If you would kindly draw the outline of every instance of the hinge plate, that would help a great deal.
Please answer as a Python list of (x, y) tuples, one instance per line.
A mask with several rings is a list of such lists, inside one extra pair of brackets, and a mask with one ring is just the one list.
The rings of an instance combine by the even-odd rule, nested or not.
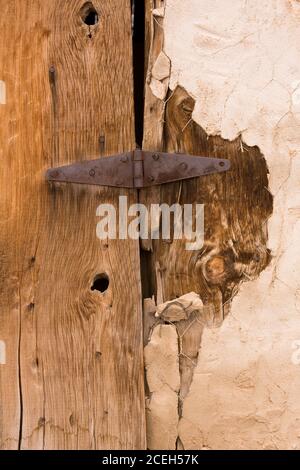
[(113, 156), (81, 162), (48, 170), (46, 176), (47, 180), (53, 182), (63, 182), (127, 188), (141, 188), (188, 179), (216, 173), (224, 172), (230, 169), (230, 160), (195, 156), (176, 153), (172, 154), (159, 152), (151, 152), (138, 149), (133, 151)]

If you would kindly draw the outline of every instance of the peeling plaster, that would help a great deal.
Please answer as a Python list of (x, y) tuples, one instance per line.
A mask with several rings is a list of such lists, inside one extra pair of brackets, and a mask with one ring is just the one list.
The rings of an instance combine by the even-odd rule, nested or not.
[(147, 438), (148, 448), (152, 449), (161, 450), (175, 449), (178, 432), (178, 397), (180, 386), (179, 359), (178, 358), (178, 341), (176, 327), (169, 325), (158, 325), (153, 331), (150, 342), (145, 349), (145, 364), (147, 375), (147, 380), (150, 394), (150, 398), (146, 409), (148, 426), (147, 429)]
[(209, 134), (232, 140), (241, 135), (244, 142), (251, 146), (257, 145), (266, 158), (270, 172), (270, 187), (274, 197), (274, 213), (269, 222), (269, 245), (274, 257), (271, 266), (255, 281), (244, 284), (233, 305), (231, 314), (219, 330), (205, 330), (199, 362), (190, 392), (184, 403), (183, 416), (179, 424), (179, 437), (186, 449), (300, 449), (300, 366), (295, 359), (295, 346), (300, 340), (300, 248), (299, 240), (300, 220), (300, 3), (295, 0), (178, 0), (167, 0), (164, 22), (165, 40), (164, 51), (171, 61), (170, 89), (174, 90), (177, 85), (184, 87), (196, 102), (193, 118)]

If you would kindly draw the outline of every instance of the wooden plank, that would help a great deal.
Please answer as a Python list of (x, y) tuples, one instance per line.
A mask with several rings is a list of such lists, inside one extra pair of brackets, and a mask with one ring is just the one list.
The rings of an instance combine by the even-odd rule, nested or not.
[[(119, 195), (127, 195), (130, 203), (137, 202), (136, 192), (65, 184), (49, 186), (44, 180), (44, 173), (48, 167), (94, 158), (100, 153), (105, 156), (134, 148), (134, 128), (130, 4), (124, 0), (92, 1), (100, 19), (96, 25), (89, 26), (81, 20), (88, 7), (83, 0), (13, 0), (9, 2), (0, 1), (2, 6), (0, 45), (1, 80), (6, 82), (7, 104), (1, 106), (1, 156), (0, 339), (7, 343), (7, 364), (0, 367), (0, 447), (14, 449), (132, 449), (145, 447), (145, 440), (139, 247), (137, 241), (115, 240), (100, 242), (96, 236), (96, 208), (101, 203), (118, 204)], [(94, 276), (106, 272), (110, 281), (108, 290), (103, 294), (91, 290)]]
[[(186, 251), (186, 240), (150, 240), (143, 241), (144, 262), (148, 274), (143, 276), (144, 290), (150, 298), (155, 294), (158, 304), (173, 300), (191, 292), (198, 293), (203, 303), (203, 310), (186, 320), (176, 322), (179, 345), (179, 365), (181, 380), (178, 404), (178, 417), (180, 421), (184, 400), (189, 392), (200, 349), (203, 327), (219, 327), (230, 310), (231, 302), (242, 282), (257, 278), (270, 262), (270, 253), (267, 247), (266, 223), (272, 212), (272, 196), (268, 190), (268, 172), (265, 160), (257, 147), (248, 147), (239, 138), (232, 142), (225, 140), (218, 136), (209, 136), (193, 119), (194, 99), (180, 86), (167, 90), (165, 97), (159, 95), (160, 85), (155, 82), (157, 58), (164, 50), (164, 16), (163, 9), (159, 12), (162, 16), (157, 16), (152, 12), (163, 5), (157, 0), (151, 0), (147, 22), (152, 33), (148, 39), (149, 56), (145, 110), (145, 147), (170, 152), (179, 152), (203, 156), (230, 159), (232, 167), (230, 172), (161, 186), (145, 190), (140, 201), (148, 206), (153, 202), (172, 204), (205, 204), (205, 222), (204, 247), (196, 251)], [(154, 403), (153, 410), (149, 396), (148, 427), (160, 434), (165, 424), (152, 421), (160, 404)], [(159, 80), (163, 86), (168, 85), (168, 77)], [(182, 445), (178, 437), (176, 445), (179, 450)], [(156, 436), (151, 436), (150, 442), (157, 442)], [(152, 322), (147, 315), (147, 325)]]
[[(300, 40), (299, 17), (299, 2), (253, 2), (248, 9), (244, 1), (228, 2), (189, 0), (172, 0), (167, 3), (165, 22), (165, 49), (172, 63), (172, 91), (179, 84), (166, 117), (166, 142), (172, 147), (228, 155), (232, 161), (232, 169), (221, 182), (216, 179), (195, 188), (207, 205), (207, 250), (184, 265), (181, 254), (172, 249), (173, 259), (166, 257), (167, 273), (161, 269), (163, 287), (166, 293), (173, 284), (181, 290), (180, 280), (188, 288), (199, 279), (199, 292), (203, 295), (202, 278), (208, 279), (208, 289), (214, 284), (224, 296), (227, 319), (218, 329), (205, 328), (198, 363), (189, 393), (184, 402), (178, 433), (185, 448), (209, 450), (224, 449), (286, 449), (299, 448), (298, 430), (300, 377), (299, 372), (299, 278), (300, 254), (299, 245), (300, 191), (299, 93), (293, 78), (300, 75), (300, 51), (293, 46)], [(171, 285), (169, 266), (172, 262), (178, 276)], [(256, 35), (261, 24), (269, 24), (262, 35)], [(271, 252), (272, 260), (265, 270), (261, 272), (270, 257), (267, 247)], [(187, 200), (187, 193), (183, 186), (182, 200)], [(228, 15), (228, 7), (234, 4), (234, 12)], [(235, 297), (231, 303), (230, 289)], [(274, 195), (273, 213), (270, 217)], [(196, 126), (191, 117), (202, 127)], [(190, 111), (195, 103), (192, 117)]]

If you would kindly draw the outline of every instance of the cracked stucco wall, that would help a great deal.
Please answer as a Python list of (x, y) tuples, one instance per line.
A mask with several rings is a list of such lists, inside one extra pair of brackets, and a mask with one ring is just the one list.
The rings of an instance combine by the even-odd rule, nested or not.
[(205, 329), (199, 361), (189, 394), (184, 403), (183, 416), (179, 424), (179, 438), (186, 449), (300, 449), (300, 245), (299, 241), (300, 225), (300, 1), (291, 0), (167, 0), (164, 23), (165, 42), (164, 49), (171, 62), (170, 89), (181, 84), (196, 101), (193, 119), (211, 135), (218, 135), (231, 140), (241, 135), (244, 142), (251, 146), (257, 145), (266, 158), (270, 172), (270, 189), (274, 197), (274, 213), (269, 222), (269, 247), (272, 251), (273, 260), (269, 268), (255, 281), (244, 284), (233, 304), (231, 313), (220, 329), (213, 330)]

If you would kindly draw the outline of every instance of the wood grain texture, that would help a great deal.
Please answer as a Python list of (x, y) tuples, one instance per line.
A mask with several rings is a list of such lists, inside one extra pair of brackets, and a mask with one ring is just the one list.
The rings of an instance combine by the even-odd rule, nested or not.
[[(145, 0), (145, 21), (146, 25), (145, 42), (146, 75), (145, 94), (144, 119), (144, 131), (143, 148), (147, 150), (152, 150), (163, 151), (164, 117), (166, 103), (162, 100), (158, 99), (152, 92), (151, 88), (152, 70), (159, 55), (163, 50), (164, 42), (164, 33), (163, 29), (164, 17), (153, 16), (154, 10), (165, 10), (165, 0)], [(147, 206), (152, 203), (154, 204), (160, 202), (159, 188), (154, 186), (140, 194), (140, 201)], [(149, 233), (149, 239), (141, 240), (141, 246), (145, 252), (150, 252), (152, 248), (152, 242)], [(147, 282), (143, 280), (144, 290), (145, 296), (150, 295), (146, 287)], [(141, 272), (149, 270), (142, 253), (142, 264), (145, 264), (145, 269)]]
[[(0, 107), (1, 171), (0, 300), (0, 339), (7, 343), (7, 364), (0, 367), (0, 447), (4, 449), (132, 449), (145, 447), (145, 439), (139, 246), (137, 241), (117, 241), (100, 242), (96, 236), (96, 208), (101, 203), (117, 203), (120, 194), (127, 195), (132, 203), (137, 201), (136, 192), (65, 184), (48, 185), (44, 180), (44, 172), (49, 167), (121, 152), (134, 148), (134, 131), (130, 2), (125, 0), (92, 1), (99, 15), (99, 23), (94, 26), (84, 25), (80, 12), (85, 2), (81, 0), (14, 0), (7, 2), (1, 1), (0, 76), (7, 86), (7, 104)], [(106, 272), (110, 279), (109, 289), (103, 295), (91, 289), (94, 276)]]
[[(167, 184), (160, 187), (160, 202), (187, 204), (205, 204), (205, 240), (203, 249), (199, 251), (186, 251), (185, 240), (172, 240), (172, 244), (153, 240), (155, 263), (160, 262), (163, 280), (163, 296), (165, 301), (194, 290), (201, 293), (203, 304), (213, 305), (213, 315), (218, 323), (228, 312), (228, 305), (223, 312), (223, 303), (229, 304), (235, 287), (241, 282), (258, 276), (270, 261), (270, 255), (266, 245), (267, 237), (266, 222), (272, 212), (272, 197), (268, 189), (268, 172), (265, 160), (257, 147), (248, 147), (239, 139), (232, 142), (227, 141), (218, 136), (210, 137), (192, 119), (194, 101), (183, 88), (177, 87), (170, 97), (166, 107), (164, 139), (164, 150), (171, 152), (182, 152), (210, 157), (226, 158), (231, 161), (231, 170), (225, 173), (207, 176), (173, 184)], [(218, 298), (217, 292), (221, 292), (222, 299)]]
[(146, 75), (145, 102), (146, 103), (144, 121), (144, 149), (152, 149), (161, 150), (162, 141), (164, 106), (164, 102), (156, 99), (156, 98), (151, 91), (150, 86), (152, 75), (152, 69), (160, 53), (162, 52), (164, 44), (163, 17), (157, 17), (153, 15), (153, 11), (160, 9), (164, 9), (165, 5), (164, 0), (147, 0), (146, 3), (146, 38), (145, 38), (146, 58), (148, 66), (147, 68)]

